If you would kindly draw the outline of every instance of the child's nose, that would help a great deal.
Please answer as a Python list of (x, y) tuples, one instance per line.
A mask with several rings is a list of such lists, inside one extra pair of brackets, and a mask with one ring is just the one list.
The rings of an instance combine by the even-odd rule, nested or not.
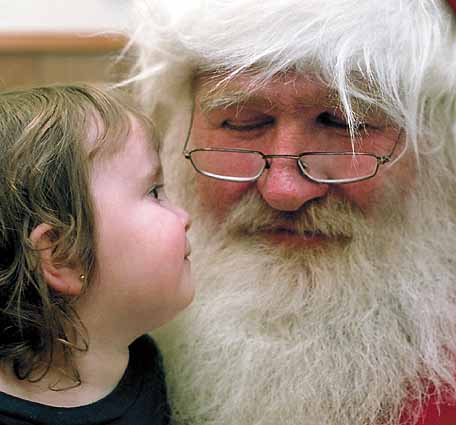
[(175, 211), (177, 216), (179, 217), (182, 222), (184, 226), (186, 231), (188, 231), (191, 226), (191, 220), (190, 216), (186, 210), (182, 208), (178, 207), (175, 207)]

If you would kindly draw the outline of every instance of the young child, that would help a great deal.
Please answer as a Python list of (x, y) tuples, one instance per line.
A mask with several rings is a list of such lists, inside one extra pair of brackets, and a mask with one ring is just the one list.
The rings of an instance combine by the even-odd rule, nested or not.
[(143, 334), (171, 319), (193, 299), (193, 287), (190, 280), (189, 247), (186, 236), (190, 221), (186, 212), (173, 206), (166, 198), (157, 150), (157, 138), (149, 121), (118, 92), (83, 85), (46, 87), (0, 94), (0, 424), (88, 425), (93, 424), (169, 424), (169, 412), (160, 355), (152, 339)]

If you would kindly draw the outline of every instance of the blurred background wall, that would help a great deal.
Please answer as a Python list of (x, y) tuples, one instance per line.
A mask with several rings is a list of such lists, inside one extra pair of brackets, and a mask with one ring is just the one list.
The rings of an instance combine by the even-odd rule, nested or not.
[(102, 81), (115, 82), (125, 77), (129, 69), (129, 57), (119, 59), (119, 54), (126, 43), (125, 30), (129, 26), (130, 4), (129, 0), (0, 0), (0, 89), (58, 82), (85, 81), (96, 82)]

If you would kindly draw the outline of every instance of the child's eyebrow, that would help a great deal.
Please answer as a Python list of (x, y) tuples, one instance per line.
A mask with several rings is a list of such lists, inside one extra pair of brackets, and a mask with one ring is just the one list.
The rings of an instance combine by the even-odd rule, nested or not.
[(155, 167), (154, 167), (145, 175), (144, 180), (149, 183), (152, 182), (159, 180), (163, 180), (163, 174), (162, 167), (163, 166), (159, 165)]

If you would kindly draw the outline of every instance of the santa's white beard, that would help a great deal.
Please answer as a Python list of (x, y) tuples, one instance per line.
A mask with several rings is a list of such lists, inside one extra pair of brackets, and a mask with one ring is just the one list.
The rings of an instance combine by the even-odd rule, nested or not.
[(456, 303), (454, 251), (456, 241), (452, 216), (435, 191), (422, 189), (421, 194), (402, 202), (400, 193), (389, 197), (368, 221), (354, 207), (337, 201), (332, 197), (291, 218), (300, 222), (301, 231), (319, 231), (335, 239), (320, 249), (281, 248), (266, 242), (261, 236), (261, 231), (269, 228), (277, 217), (253, 191), (231, 213), (223, 230), (199, 210), (193, 216), (193, 275), (197, 285), (197, 295), (193, 304), (174, 321), (157, 334), (164, 355), (171, 402), (177, 423), (201, 425), (298, 425), (344, 425), (395, 424), (408, 401), (424, 401), (430, 383), (441, 389), (443, 383), (454, 389), (454, 361), (449, 353), (456, 353)]

